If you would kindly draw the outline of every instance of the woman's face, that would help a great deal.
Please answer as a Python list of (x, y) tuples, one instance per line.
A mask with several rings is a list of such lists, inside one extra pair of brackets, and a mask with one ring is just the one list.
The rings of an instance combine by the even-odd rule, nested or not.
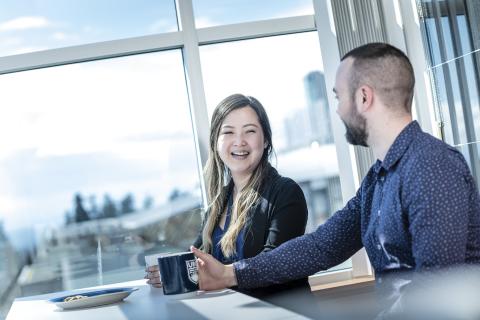
[(225, 165), (230, 169), (233, 180), (237, 183), (249, 178), (254, 170), (258, 165), (263, 155), (265, 147), (264, 134), (256, 113), (249, 105), (242, 108), (231, 111), (224, 120), (221, 127), (217, 142), (217, 148), (219, 156)]

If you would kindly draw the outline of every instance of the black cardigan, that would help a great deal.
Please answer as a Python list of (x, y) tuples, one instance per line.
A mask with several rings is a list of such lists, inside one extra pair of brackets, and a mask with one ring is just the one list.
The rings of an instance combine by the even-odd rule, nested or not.
[[(297, 183), (289, 178), (283, 177), (278, 174), (277, 170), (270, 166), (267, 176), (260, 189), (260, 199), (249, 211), (245, 228), (245, 242), (243, 248), (243, 254), (244, 258), (251, 258), (263, 252), (269, 251), (277, 247), (284, 242), (304, 234), (308, 216), (306, 201), (303, 192)], [(245, 291), (247, 293), (259, 297), (288, 288), (308, 285), (306, 278), (286, 284), (270, 286), (271, 287)], [(195, 247), (199, 248), (202, 244), (202, 231), (194, 243)], [(232, 183), (227, 188), (233, 188)]]

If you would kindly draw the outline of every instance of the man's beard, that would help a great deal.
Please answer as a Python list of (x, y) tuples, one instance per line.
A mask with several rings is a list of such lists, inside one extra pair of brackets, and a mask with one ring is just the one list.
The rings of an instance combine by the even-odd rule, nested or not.
[(355, 106), (353, 106), (353, 110), (350, 119), (349, 123), (343, 120), (346, 130), (345, 136), (348, 142), (353, 145), (368, 147), (367, 141), (368, 137), (368, 133), (366, 127), (366, 119), (359, 114), (356, 110)]

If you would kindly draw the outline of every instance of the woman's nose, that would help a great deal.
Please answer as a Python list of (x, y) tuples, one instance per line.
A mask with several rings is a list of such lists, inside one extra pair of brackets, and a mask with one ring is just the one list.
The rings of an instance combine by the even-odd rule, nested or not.
[(245, 145), (246, 143), (245, 138), (242, 132), (241, 134), (239, 134), (235, 135), (235, 137), (234, 144), (237, 145)]

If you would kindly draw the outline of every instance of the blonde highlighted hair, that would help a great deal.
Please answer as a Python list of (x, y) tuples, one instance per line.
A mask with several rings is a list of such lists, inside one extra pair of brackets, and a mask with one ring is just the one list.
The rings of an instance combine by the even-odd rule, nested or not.
[(206, 252), (212, 252), (213, 247), (212, 236), (215, 225), (219, 223), (221, 217), (226, 208), (232, 183), (230, 173), (218, 154), (217, 143), (223, 121), (231, 111), (250, 106), (256, 113), (263, 132), (266, 147), (258, 165), (254, 170), (247, 184), (240, 190), (232, 208), (230, 224), (220, 242), (221, 249), (225, 257), (230, 257), (236, 253), (236, 240), (247, 221), (249, 209), (257, 202), (262, 184), (268, 174), (270, 167), (269, 159), (273, 151), (271, 127), (265, 109), (257, 99), (239, 94), (234, 94), (221, 101), (215, 109), (212, 116), (209, 143), (209, 157), (204, 172), (207, 189), (208, 211), (204, 225), (202, 236), (202, 250)]

